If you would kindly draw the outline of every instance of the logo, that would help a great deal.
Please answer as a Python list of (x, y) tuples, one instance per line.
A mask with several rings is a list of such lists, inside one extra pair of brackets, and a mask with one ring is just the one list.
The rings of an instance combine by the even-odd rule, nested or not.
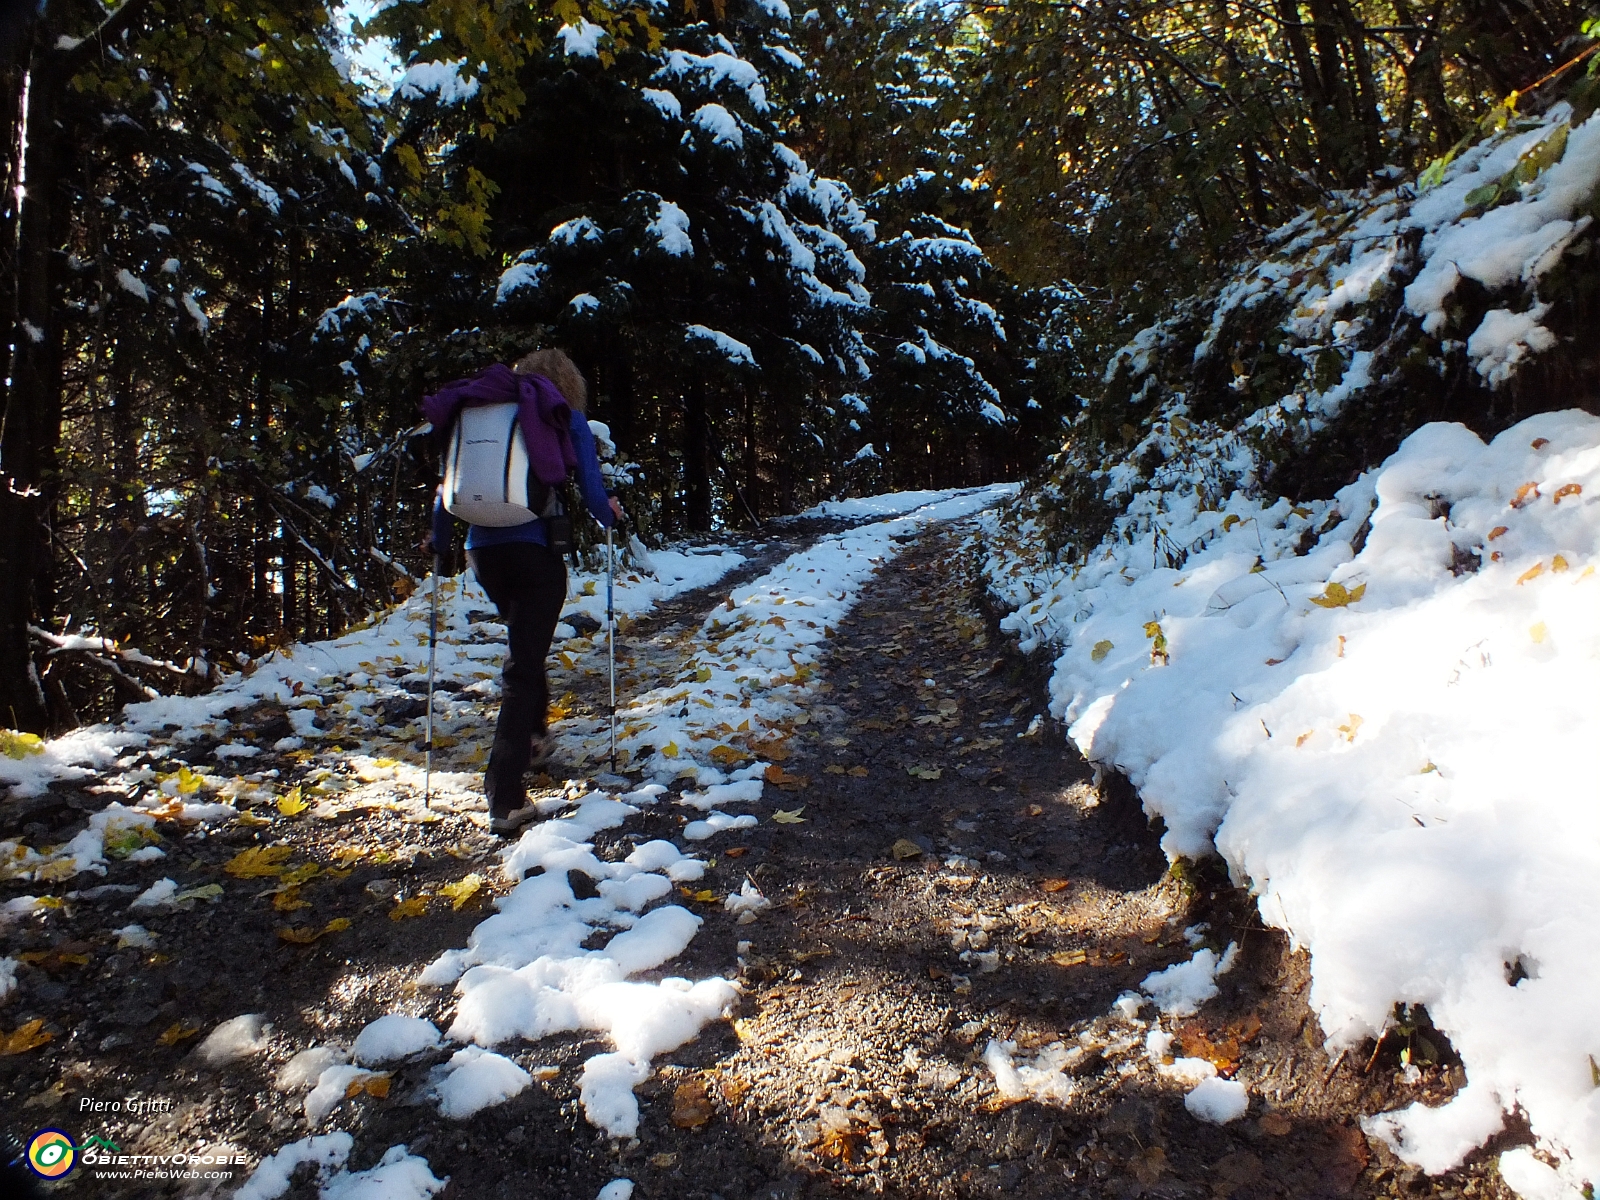
[(67, 1134), (60, 1129), (48, 1128), (37, 1132), (28, 1145), (27, 1160), (31, 1169), (40, 1177), (53, 1180), (63, 1178), (72, 1171), (77, 1161), (77, 1149)]
[(94, 1134), (76, 1149), (80, 1151), (88, 1151), (97, 1150), (114, 1155), (121, 1154), (120, 1147), (109, 1139)]

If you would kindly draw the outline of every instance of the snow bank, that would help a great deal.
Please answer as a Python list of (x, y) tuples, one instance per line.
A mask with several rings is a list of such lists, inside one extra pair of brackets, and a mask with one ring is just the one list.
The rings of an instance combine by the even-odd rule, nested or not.
[[(1219, 852), (1258, 896), (1263, 918), (1312, 954), (1311, 1003), (1333, 1047), (1381, 1033), (1396, 1003), (1423, 1005), (1463, 1058), (1470, 1085), (1445, 1109), (1412, 1108), (1368, 1123), (1411, 1161), (1441, 1172), (1499, 1128), (1502, 1110), (1520, 1106), (1543, 1147), (1570, 1164), (1575, 1177), (1600, 1178), (1600, 1096), (1591, 1074), (1600, 1046), (1592, 999), (1600, 987), (1600, 929), (1591, 918), (1593, 880), (1600, 876), (1600, 813), (1581, 747), (1600, 744), (1600, 710), (1593, 702), (1600, 613), (1600, 418), (1566, 411), (1530, 418), (1485, 444), (1460, 425), (1433, 424), (1416, 431), (1387, 462), (1327, 501), (1265, 503), (1236, 492), (1215, 510), (1176, 490), (1163, 493), (1162, 528), (1108, 540), (1074, 571), (1039, 563), (1021, 548), (991, 548), (990, 586), (1016, 610), (1004, 622), (1030, 645), (1057, 645), (1051, 708), (1089, 759), (1125, 772), (1167, 830), (1163, 843), (1171, 857)], [(1162, 549), (1183, 547), (1175, 568)]]

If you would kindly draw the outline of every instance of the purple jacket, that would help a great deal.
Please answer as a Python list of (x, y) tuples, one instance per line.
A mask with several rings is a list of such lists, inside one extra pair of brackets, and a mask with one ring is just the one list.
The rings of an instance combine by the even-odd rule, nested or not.
[(423, 416), (441, 433), (449, 429), (461, 407), (513, 402), (519, 404), (518, 415), (533, 472), (542, 483), (553, 486), (566, 480), (578, 462), (570, 432), (571, 410), (557, 387), (545, 376), (534, 374), (517, 375), (505, 364), (494, 364), (470, 379), (456, 380), (444, 385), (439, 391), (423, 398), (421, 405)]

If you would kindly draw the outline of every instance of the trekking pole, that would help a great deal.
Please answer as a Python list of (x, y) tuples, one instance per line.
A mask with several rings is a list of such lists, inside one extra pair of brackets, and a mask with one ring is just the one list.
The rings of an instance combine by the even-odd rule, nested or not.
[(434, 689), (438, 624), (438, 598), (440, 555), (434, 553), (430, 585), (429, 656), (427, 683), (425, 761), (425, 809), (431, 809), (431, 765), (434, 737)]
[(614, 576), (613, 530), (609, 525), (606, 529), (607, 557), (607, 581), (606, 604), (610, 690), (609, 704), (610, 716), (610, 766), (612, 775), (617, 771), (616, 722), (615, 622), (613, 600)]

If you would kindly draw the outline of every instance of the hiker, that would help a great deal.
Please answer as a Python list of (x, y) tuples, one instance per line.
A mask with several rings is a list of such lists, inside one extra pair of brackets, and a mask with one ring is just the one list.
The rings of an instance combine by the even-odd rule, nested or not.
[[(450, 430), (462, 407), (515, 402), (532, 475), (555, 492), (556, 503), (538, 506), (547, 514), (521, 524), (498, 527), (470, 524), (466, 544), (468, 564), (509, 628), (501, 680), (501, 708), (484, 779), (492, 833), (511, 834), (536, 813), (527, 800), (523, 774), (532, 762), (543, 762), (548, 756), (547, 716), (549, 699), (545, 662), (568, 591), (563, 550), (570, 546), (570, 523), (559, 510), (559, 480), (575, 476), (588, 511), (606, 529), (624, 516), (620, 502), (604, 487), (593, 435), (585, 418), (587, 388), (581, 372), (562, 350), (546, 349), (528, 354), (511, 367), (496, 363), (471, 379), (450, 383), (423, 400), (423, 414), (440, 433)], [(446, 511), (443, 484), (436, 493), (432, 529), (424, 547), (440, 554), (453, 542), (454, 518)]]

